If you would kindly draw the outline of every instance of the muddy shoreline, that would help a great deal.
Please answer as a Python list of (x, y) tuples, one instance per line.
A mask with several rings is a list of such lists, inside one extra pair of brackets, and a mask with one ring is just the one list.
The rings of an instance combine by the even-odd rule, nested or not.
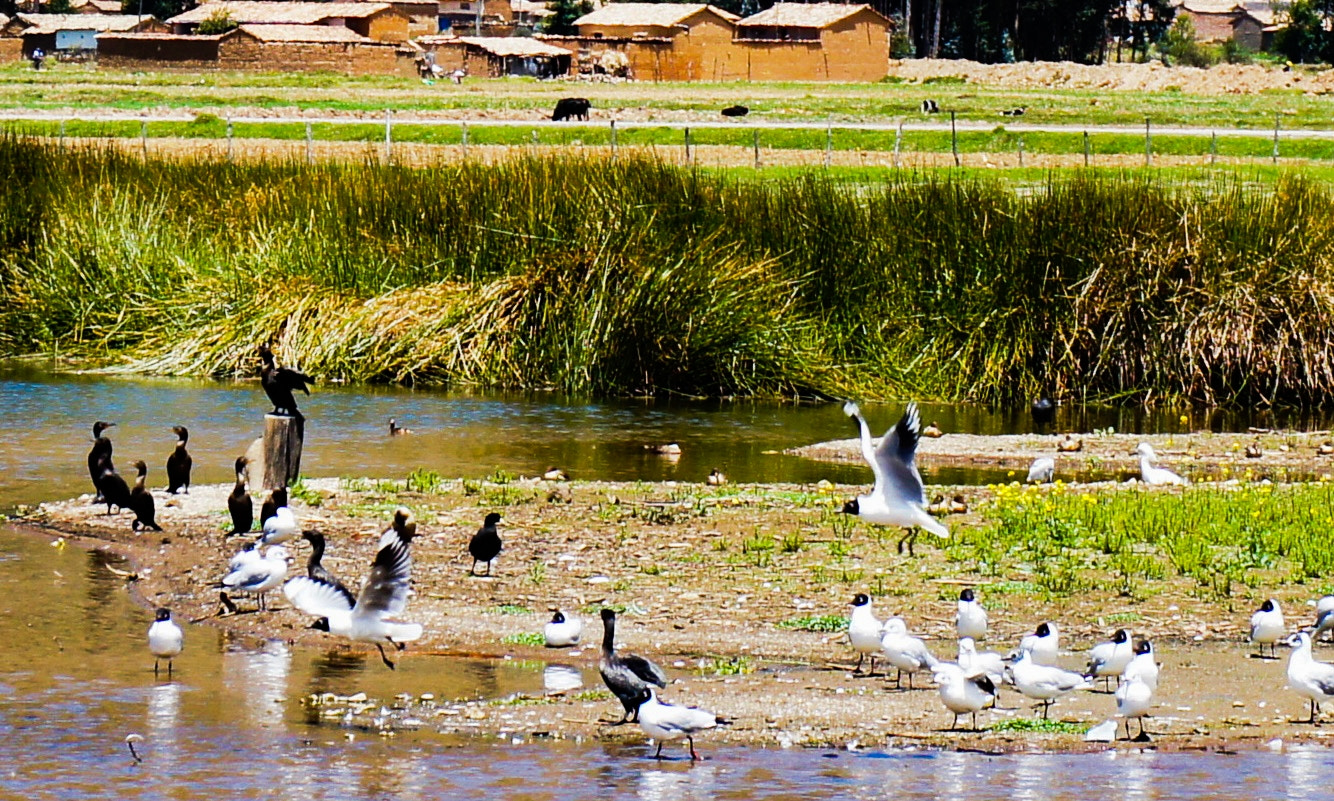
[[(351, 585), (359, 584), (394, 505), (405, 504), (417, 511), (421, 534), (414, 544), (414, 594), (405, 619), (423, 623), (427, 635), (400, 657), (404, 660), (473, 656), (596, 667), (601, 630), (595, 611), (604, 603), (625, 606), (617, 647), (650, 657), (673, 678), (663, 699), (708, 708), (736, 722), (700, 740), (764, 746), (915, 747), (997, 751), (1103, 751), (1108, 745), (1082, 742), (1082, 734), (1021, 731), (954, 732), (934, 689), (895, 691), (886, 679), (852, 676), (855, 657), (841, 633), (792, 630), (777, 626), (803, 616), (845, 615), (854, 592), (871, 591), (881, 617), (900, 613), (940, 658), (953, 659), (953, 598), (962, 584), (978, 584), (984, 598), (995, 601), (988, 647), (1005, 653), (1040, 619), (1060, 621), (1064, 667), (1082, 669), (1086, 650), (1126, 619), (1137, 635), (1153, 637), (1165, 672), (1150, 727), (1157, 749), (1186, 750), (1275, 747), (1274, 741), (1325, 742), (1326, 730), (1292, 721), (1305, 716), (1305, 701), (1285, 688), (1284, 661), (1250, 659), (1244, 637), (1250, 601), (1236, 600), (1232, 609), (1199, 599), (1179, 586), (1165, 586), (1138, 602), (1098, 591), (1060, 599), (988, 595), (988, 579), (961, 573), (934, 547), (919, 548), (916, 558), (897, 555), (892, 541), (854, 530), (834, 560), (836, 505), (862, 488), (777, 485), (708, 487), (681, 483), (443, 481), (429, 492), (411, 492), (401, 483), (325, 479), (306, 482), (292, 504), (304, 527), (321, 530), (330, 542), (324, 564)], [(253, 637), (282, 639), (305, 647), (362, 651), (379, 668), (376, 652), (306, 628), (309, 621), (276, 596), (270, 613), (220, 615), (217, 583), (241, 539), (224, 537), (226, 486), (196, 486), (188, 497), (156, 494), (163, 534), (130, 532), (130, 515), (107, 516), (86, 497), (41, 505), (14, 522), (83, 547), (108, 549), (129, 559), (133, 572), (124, 577), (146, 604), (171, 606), (178, 616)], [(457, 734), (644, 741), (638, 726), (608, 726), (620, 716), (619, 704), (591, 685), (579, 692), (512, 699), (443, 699), (414, 697), (397, 701), (398, 716), (373, 724), (371, 705), (323, 698), (359, 726), (422, 728)], [(465, 546), (486, 510), (502, 511), (505, 549), (492, 578), (472, 578)], [(501, 642), (503, 638), (539, 632), (555, 606), (582, 616), (584, 645), (575, 651)], [(1115, 704), (1110, 694), (1084, 691), (1058, 701), (1051, 714), (1081, 730), (1111, 717)], [(1001, 710), (978, 715), (982, 725), (1034, 715), (1013, 689), (1006, 689)], [(1294, 621), (1306, 622), (1305, 597), (1280, 596)], [(928, 488), (967, 493), (973, 507), (988, 502), (985, 488)], [(294, 575), (302, 572), (308, 549), (291, 543)], [(973, 511), (950, 518), (950, 526), (979, 524)]]

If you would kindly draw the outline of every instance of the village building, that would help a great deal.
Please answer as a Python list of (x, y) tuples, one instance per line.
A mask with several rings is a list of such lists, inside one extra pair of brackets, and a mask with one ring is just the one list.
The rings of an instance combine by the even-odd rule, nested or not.
[(262, 70), (267, 71), (327, 71), (352, 75), (371, 74), (414, 74), (413, 60), (418, 50), (400, 44), (373, 40), (345, 27), (330, 25), (245, 24), (223, 34), (211, 35), (142, 32), (109, 33), (98, 35), (99, 65), (112, 68)]
[(737, 22), (737, 39), (746, 54), (746, 80), (878, 81), (887, 75), (892, 22), (867, 5), (848, 5), (832, 3), (777, 3), (768, 9)]
[(516, 28), (526, 28), (530, 31), (536, 30), (545, 18), (553, 14), (546, 2), (539, 0), (510, 0), (512, 15)]
[(439, 31), (452, 33), (457, 36), (469, 35), (486, 37), (507, 36), (511, 34), (515, 26), (515, 16), (511, 0), (439, 0)]
[(239, 25), (303, 25), (341, 27), (378, 42), (406, 42), (409, 38), (409, 16), (388, 2), (274, 2), (262, 0), (228, 0), (224, 2), (207, 2), (166, 21), (174, 34), (193, 34), (203, 21), (222, 12)]
[(122, 10), (122, 3), (118, 0), (74, 0), (69, 6), (74, 13), (87, 14), (120, 14)]
[(447, 75), (459, 69), (469, 76), (500, 77), (508, 75), (546, 78), (567, 74), (570, 69), (572, 54), (569, 50), (528, 37), (470, 37), (435, 36), (421, 38), (416, 42)]
[(63, 53), (71, 54), (97, 51), (97, 34), (109, 31), (165, 30), (164, 26), (152, 17), (139, 17), (135, 15), (107, 14), (36, 14), (20, 13), (7, 20), (0, 30), (0, 58), (10, 61), (28, 57), (38, 47), (49, 54)]
[(574, 21), (579, 33), (577, 37), (566, 37), (559, 45), (576, 48), (581, 62), (596, 64), (604, 63), (603, 53), (610, 49), (625, 54), (630, 75), (639, 79), (661, 81), (731, 80), (742, 76), (733, 41), (737, 16), (716, 7), (704, 4), (648, 3), (611, 3)]
[(1279, 23), (1279, 15), (1270, 6), (1245, 6), (1232, 23), (1232, 40), (1252, 51), (1268, 51), (1273, 48), (1275, 34), (1285, 26)]

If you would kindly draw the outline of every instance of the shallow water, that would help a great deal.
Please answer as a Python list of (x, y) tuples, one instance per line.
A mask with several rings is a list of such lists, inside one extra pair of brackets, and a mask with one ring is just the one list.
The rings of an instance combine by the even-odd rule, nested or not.
[[(208, 625), (186, 625), (186, 647), (172, 674), (155, 677), (143, 637), (152, 616), (105, 565), (116, 561), (101, 553), (53, 547), (44, 536), (0, 526), (0, 638), (11, 646), (0, 651), (0, 797), (41, 799), (146, 798), (197, 799), (270, 797), (307, 799), (500, 797), (514, 799), (582, 799), (594, 797), (649, 799), (918, 799), (980, 797), (1018, 799), (1314, 799), (1328, 796), (1334, 763), (1326, 749), (1210, 754), (1109, 753), (1089, 755), (996, 755), (910, 751), (803, 749), (716, 747), (701, 738), (705, 761), (691, 765), (675, 747), (671, 761), (653, 761), (649, 746), (546, 741), (525, 730), (476, 740), (442, 735), (425, 728), (385, 737), (308, 717), (300, 699), (313, 692), (366, 693), (374, 699), (432, 691), (439, 699), (500, 697), (541, 691), (542, 665), (444, 658), (405, 660), (399, 671), (386, 671), (375, 658), (293, 649), (278, 641), (234, 641)], [(128, 734), (140, 734), (142, 763), (132, 761), (124, 741)], [(597, 681), (584, 664), (583, 680)]]
[[(432, 470), (447, 478), (484, 476), (499, 470), (533, 476), (554, 465), (586, 480), (702, 481), (715, 466), (738, 482), (870, 483), (870, 472), (861, 466), (828, 464), (780, 454), (783, 449), (855, 435), (839, 404), (665, 400), (591, 402), (546, 395), (464, 394), (390, 387), (320, 387), (299, 403), (310, 421), (302, 467), (306, 475), (402, 478), (417, 467)], [(164, 485), (164, 461), (174, 445), (173, 424), (188, 426), (197, 484), (232, 481), (231, 465), (261, 431), (267, 404), (258, 383), (54, 375), (12, 368), (0, 371), (0, 407), (8, 424), (0, 441), (0, 509), (91, 491), (85, 460), (95, 419), (111, 420), (116, 461), (123, 473), (136, 458), (150, 465), (149, 485)], [(1058, 412), (1058, 427), (1083, 431), (1109, 427), (1128, 432), (1181, 431), (1178, 411), (1143, 412), (1102, 407), (1065, 407)], [(1027, 410), (996, 411), (976, 406), (923, 404), (922, 417), (952, 432), (994, 434), (1031, 431)], [(1310, 428), (1328, 421), (1298, 416), (1283, 419), (1191, 412), (1192, 429), (1235, 430), (1252, 423)], [(1008, 480), (1006, 470), (924, 469), (928, 483), (988, 483)], [(901, 404), (874, 404), (864, 409), (876, 433), (889, 427), (901, 412)], [(648, 452), (643, 445), (679, 441), (684, 453), (675, 462)], [(387, 422), (391, 416), (416, 433), (407, 437), (388, 437)]]

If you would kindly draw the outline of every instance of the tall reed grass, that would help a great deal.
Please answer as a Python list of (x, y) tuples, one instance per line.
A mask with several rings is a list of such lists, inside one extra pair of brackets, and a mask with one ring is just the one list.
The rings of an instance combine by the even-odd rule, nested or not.
[(358, 163), (160, 161), (9, 136), (0, 139), (0, 348), (8, 355), (52, 349), (102, 359), (123, 369), (187, 375), (229, 375), (252, 371), (254, 343), (272, 338), (285, 358), (322, 377), (366, 381), (464, 383), (585, 393), (804, 394), (930, 397), (1004, 403), (1043, 389), (1090, 399), (1186, 399), (1206, 403), (1319, 403), (1334, 397), (1330, 324), (1334, 316), (1334, 197), (1329, 188), (1293, 176), (1263, 187), (1228, 178), (1209, 186), (1178, 186), (1139, 174), (1062, 173), (1035, 193), (939, 173), (888, 173), (881, 184), (843, 184), (819, 172), (771, 182), (678, 167), (644, 157), (614, 160), (574, 155), (413, 169)]

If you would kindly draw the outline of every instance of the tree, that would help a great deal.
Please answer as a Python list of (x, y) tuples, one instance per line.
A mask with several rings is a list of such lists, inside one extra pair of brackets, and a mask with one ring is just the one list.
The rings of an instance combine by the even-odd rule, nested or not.
[(196, 32), (201, 35), (216, 35), (225, 33), (239, 26), (226, 9), (218, 9), (209, 14), (198, 26)]
[(1330, 31), (1326, 29), (1326, 21), (1334, 17), (1334, 3), (1314, 0), (1295, 0), (1287, 10), (1288, 25), (1279, 31), (1275, 39), (1275, 49), (1291, 61), (1299, 63), (1309, 63), (1323, 61), (1334, 61), (1334, 42)]
[(1218, 59), (1215, 53), (1209, 48), (1197, 41), (1195, 28), (1189, 16), (1181, 16), (1176, 18), (1171, 27), (1163, 38), (1161, 45), (1164, 63), (1206, 68), (1216, 63)]
[(543, 32), (556, 35), (574, 35), (578, 31), (573, 21), (593, 11), (592, 0), (555, 0), (548, 6), (553, 13), (544, 19), (542, 27)]

